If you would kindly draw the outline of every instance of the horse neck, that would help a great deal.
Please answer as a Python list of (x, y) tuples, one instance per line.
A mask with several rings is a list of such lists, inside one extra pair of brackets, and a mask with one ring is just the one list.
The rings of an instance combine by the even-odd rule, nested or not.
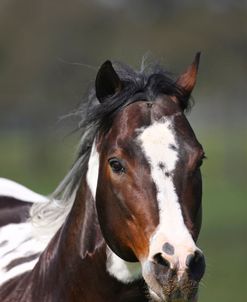
[(94, 201), (90, 190), (84, 177), (82, 180), (76, 195), (74, 203), (70, 213), (63, 226), (61, 230), (60, 244), (60, 248), (68, 250), (68, 249), (76, 255), (79, 255), (83, 259), (89, 254), (93, 254), (97, 252), (97, 249), (103, 245), (105, 245), (103, 237), (101, 233)]
[[(33, 290), (35, 297), (40, 302), (39, 295), (47, 294), (46, 299), (50, 301), (48, 297), (54, 290), (55, 283), (58, 291), (65, 288), (69, 291), (79, 291), (81, 284), (90, 283), (93, 275), (95, 283), (97, 280), (97, 268), (107, 274), (105, 269), (106, 259), (106, 245), (101, 233), (94, 203), (91, 193), (84, 178), (77, 192), (75, 200), (71, 210), (66, 220), (61, 228), (55, 235), (41, 256), (39, 261), (32, 273), (30, 277), (34, 280), (39, 280), (33, 286)], [(94, 262), (97, 262), (98, 268), (94, 267)], [(64, 295), (70, 294), (67, 291)], [(68, 285), (68, 279), (70, 284)]]
[[(33, 284), (32, 289), (34, 301), (38, 302), (45, 301), (74, 301), (93, 302), (91, 301), (103, 302), (107, 301), (111, 302), (119, 301), (132, 302), (147, 301), (142, 290), (143, 285), (141, 280), (128, 284), (124, 284), (113, 277), (107, 272), (106, 267), (107, 258), (106, 253), (106, 244), (101, 233), (94, 201), (90, 190), (84, 178), (80, 186), (70, 213), (61, 229), (57, 233), (52, 240), (46, 250), (42, 255), (38, 264), (30, 276)], [(39, 280), (34, 285), (34, 280)], [(53, 299), (55, 295), (57, 300)]]

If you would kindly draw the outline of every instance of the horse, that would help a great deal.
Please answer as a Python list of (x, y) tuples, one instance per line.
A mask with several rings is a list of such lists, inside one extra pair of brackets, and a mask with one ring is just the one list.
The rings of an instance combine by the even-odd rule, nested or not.
[(198, 141), (186, 117), (186, 113), (191, 107), (191, 94), (196, 82), (200, 56), (198, 52), (190, 66), (177, 77), (162, 69), (159, 64), (150, 64), (138, 72), (123, 63), (107, 61), (101, 65), (97, 73), (95, 83), (87, 99), (79, 110), (81, 135), (78, 154), (69, 172), (51, 196), (46, 197), (39, 195), (20, 185), (5, 179), (0, 179), (0, 224), (1, 228), (0, 239), (1, 278), (0, 297), (1, 302), (117, 302), (145, 302), (149, 301), (162, 302), (184, 301), (197, 302), (199, 285), (205, 271), (205, 259), (203, 253), (196, 245), (202, 223), (202, 179), (200, 169), (205, 157), (202, 145)]

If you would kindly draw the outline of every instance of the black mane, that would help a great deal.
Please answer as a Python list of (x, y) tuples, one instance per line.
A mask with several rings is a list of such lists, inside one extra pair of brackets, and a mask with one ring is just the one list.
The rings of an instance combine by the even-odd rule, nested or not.
[(127, 65), (114, 61), (113, 66), (123, 84), (123, 89), (118, 93), (108, 98), (101, 104), (96, 97), (96, 93), (95, 88), (92, 88), (87, 99), (82, 104), (78, 111), (73, 114), (79, 118), (79, 122), (78, 129), (83, 133), (77, 157), (69, 173), (58, 187), (54, 193), (54, 197), (58, 197), (63, 194), (65, 199), (69, 197), (79, 184), (80, 180), (86, 171), (87, 164), (90, 154), (92, 145), (96, 134), (99, 130), (103, 131), (107, 131), (110, 127), (115, 114), (120, 111), (126, 106), (138, 100), (141, 100), (150, 102), (154, 101), (157, 96), (162, 94), (176, 96), (179, 101), (183, 110), (188, 111), (191, 107), (191, 101), (181, 88), (176, 83), (175, 77), (170, 73), (164, 70), (160, 65), (156, 64), (150, 65), (140, 71), (136, 71)]
[(79, 126), (83, 128), (92, 123), (99, 124), (104, 127), (103, 120), (108, 120), (112, 115), (120, 110), (124, 107), (138, 100), (149, 101), (154, 101), (157, 96), (161, 94), (176, 96), (179, 100), (183, 110), (189, 110), (191, 106), (191, 103), (181, 87), (177, 85), (174, 76), (161, 68), (158, 64), (149, 66), (141, 71), (136, 71), (128, 66), (118, 62), (114, 62), (113, 66), (123, 84), (123, 89), (111, 97), (109, 97), (102, 103), (99, 102), (96, 97), (95, 89), (93, 88), (91, 92), (87, 103), (81, 108), (80, 112), (86, 114), (86, 119), (84, 116)]

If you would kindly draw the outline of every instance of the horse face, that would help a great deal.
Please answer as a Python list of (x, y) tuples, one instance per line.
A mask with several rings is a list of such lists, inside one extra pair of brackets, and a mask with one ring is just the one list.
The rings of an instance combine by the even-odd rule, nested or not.
[(133, 103), (120, 112), (115, 118), (111, 128), (107, 134), (99, 138), (95, 148), (93, 157), (99, 164), (98, 184), (96, 194), (96, 204), (99, 220), (103, 234), (110, 249), (124, 261), (140, 261), (142, 269), (142, 274), (154, 299), (158, 301), (181, 298), (189, 300), (195, 297), (199, 282), (204, 272), (205, 266), (203, 254), (197, 247), (195, 243), (199, 233), (201, 222), (201, 193), (202, 189), (200, 167), (203, 156), (203, 151), (180, 107), (167, 97), (159, 97), (152, 104), (142, 101)]
[[(204, 273), (205, 263), (203, 255), (196, 243), (201, 224), (201, 198), (202, 188), (200, 168), (204, 154), (201, 146), (198, 142), (183, 112), (186, 107), (186, 102), (195, 84), (199, 60), (199, 54), (197, 54), (193, 63), (188, 68), (177, 80), (176, 85), (181, 88), (185, 99), (180, 99), (178, 95), (161, 93), (156, 94), (156, 98), (151, 97), (151, 102), (140, 100), (123, 107), (113, 118), (109, 131), (100, 134), (96, 137), (89, 162), (87, 177), (88, 183), (95, 198), (98, 217), (102, 232), (110, 251), (111, 259), (109, 272), (123, 282), (133, 281), (138, 275), (130, 262), (140, 262), (141, 273), (147, 284), (151, 298), (155, 301), (196, 301), (198, 284)], [(96, 79), (96, 96), (101, 103), (107, 102), (108, 96), (118, 95), (124, 85), (108, 60), (101, 66)], [(155, 88), (161, 87), (157, 82)]]

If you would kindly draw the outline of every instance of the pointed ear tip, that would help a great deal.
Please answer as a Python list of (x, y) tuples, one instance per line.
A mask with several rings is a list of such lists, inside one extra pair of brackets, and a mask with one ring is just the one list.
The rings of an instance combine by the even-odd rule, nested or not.
[(201, 55), (201, 51), (198, 51), (195, 56), (194, 63), (197, 67), (198, 67), (200, 60)]
[(201, 51), (197, 51), (195, 57), (199, 59), (201, 55)]
[(112, 67), (112, 62), (109, 60), (104, 61), (101, 65), (100, 64), (99, 70), (101, 70), (105, 68)]
[(102, 65), (103, 66), (104, 65), (108, 65), (112, 66), (112, 63), (109, 59), (105, 61)]

